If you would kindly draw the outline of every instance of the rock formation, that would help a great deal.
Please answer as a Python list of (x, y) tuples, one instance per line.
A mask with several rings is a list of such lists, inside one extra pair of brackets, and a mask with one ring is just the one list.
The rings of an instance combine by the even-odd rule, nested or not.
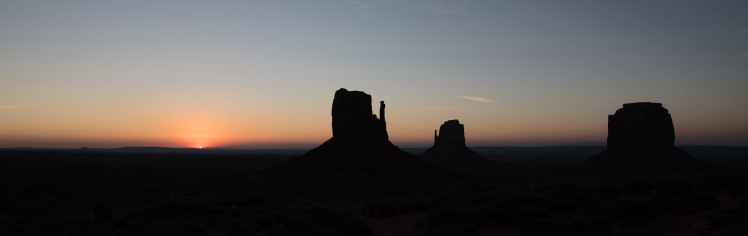
[(668, 148), (674, 145), (675, 134), (672, 119), (667, 109), (663, 108), (661, 103), (655, 103), (644, 102), (625, 104), (612, 115), (608, 115), (608, 130), (607, 147), (610, 149), (620, 149), (641, 148), (645, 147), (650, 148)]
[(380, 114), (381, 120), (372, 114), (371, 96), (361, 91), (349, 91), (342, 88), (335, 92), (332, 109), (332, 119), (333, 139), (340, 140), (367, 142), (384, 142), (388, 140), (386, 128), (386, 123), (384, 119), (384, 112), (385, 106), (383, 101), (380, 102)]
[(341, 88), (335, 94), (332, 107), (332, 119), (333, 137), (300, 157), (293, 158), (286, 162), (265, 171), (262, 175), (276, 179), (284, 179), (294, 183), (330, 183), (346, 186), (345, 182), (356, 185), (377, 183), (398, 184), (422, 181), (431, 181), (436, 179), (453, 178), (454, 174), (446, 170), (432, 166), (416, 157), (401, 150), (389, 141), (386, 126), (384, 101), (380, 102), (379, 118), (372, 113), (371, 96), (361, 91), (351, 91)]
[(440, 127), (438, 133), (435, 129), (434, 140), (434, 145), (423, 153), (420, 158), (434, 165), (460, 172), (469, 173), (484, 173), (493, 171), (497, 166), (497, 164), (481, 156), (466, 146), (465, 139), (464, 125), (460, 124), (458, 120), (450, 120), (443, 123)]
[(684, 151), (674, 146), (674, 128), (671, 116), (668, 111), (659, 103), (641, 102), (625, 104), (612, 115), (608, 115), (608, 134), (606, 150), (586, 160), (581, 166), (594, 170), (615, 173), (625, 172), (629, 173), (650, 172), (676, 172), (705, 170), (711, 168), (708, 164), (690, 155)]
[(440, 126), (439, 131), (439, 136), (435, 129), (434, 144), (434, 148), (445, 149), (458, 149), (467, 148), (465, 141), (464, 126), (463, 124), (460, 124), (458, 120), (450, 120), (445, 122)]

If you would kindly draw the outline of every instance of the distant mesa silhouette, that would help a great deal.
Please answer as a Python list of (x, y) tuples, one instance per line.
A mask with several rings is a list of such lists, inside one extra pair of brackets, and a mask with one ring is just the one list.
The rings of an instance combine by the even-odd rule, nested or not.
[(611, 171), (616, 173), (627, 172), (635, 173), (640, 172), (677, 172), (706, 170), (712, 167), (708, 164), (690, 155), (681, 149), (674, 146), (675, 133), (672, 118), (667, 109), (663, 107), (661, 103), (640, 102), (625, 104), (612, 115), (608, 115), (608, 134), (606, 150), (586, 160), (581, 166), (598, 170)]
[(335, 92), (332, 108), (332, 119), (333, 137), (322, 144), (301, 156), (291, 159), (264, 172), (265, 176), (303, 181), (337, 181), (346, 182), (367, 181), (382, 182), (441, 179), (455, 174), (446, 170), (432, 166), (414, 156), (403, 151), (389, 141), (386, 126), (384, 101), (380, 102), (380, 114), (379, 118), (372, 113), (371, 96), (361, 91), (350, 91), (342, 88)]
[(434, 140), (434, 148), (445, 149), (463, 149), (467, 148), (465, 140), (464, 125), (459, 123), (459, 120), (448, 120), (442, 124), (439, 129), (439, 134), (435, 129)]
[(435, 129), (434, 138), (434, 145), (423, 153), (420, 158), (434, 165), (460, 172), (467, 173), (482, 173), (494, 171), (498, 164), (483, 157), (466, 146), (464, 125), (459, 123), (457, 119), (444, 122), (440, 127), (438, 133)]
[(608, 115), (608, 134), (607, 145), (609, 149), (653, 148), (671, 148), (674, 144), (675, 134), (672, 119), (667, 109), (663, 108), (661, 103), (640, 102), (625, 104), (612, 115)]

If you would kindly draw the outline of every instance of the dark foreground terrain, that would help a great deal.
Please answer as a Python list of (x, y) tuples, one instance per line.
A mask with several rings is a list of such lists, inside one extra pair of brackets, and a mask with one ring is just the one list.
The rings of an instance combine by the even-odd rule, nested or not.
[[(0, 235), (748, 235), (748, 148), (693, 146), (680, 147), (692, 155), (716, 166), (713, 171), (697, 173), (606, 175), (586, 175), (575, 166), (603, 150), (602, 146), (473, 148), (477, 152), (498, 164), (495, 171), (478, 175), (450, 175), (448, 180), (417, 182), (393, 179), (338, 180), (330, 179), (313, 182), (281, 177), (270, 178), (258, 173), (304, 153), (304, 150), (271, 150), (257, 151), (138, 148), (103, 150), (68, 150), (0, 149)], [(404, 149), (417, 154), (420, 149)]]

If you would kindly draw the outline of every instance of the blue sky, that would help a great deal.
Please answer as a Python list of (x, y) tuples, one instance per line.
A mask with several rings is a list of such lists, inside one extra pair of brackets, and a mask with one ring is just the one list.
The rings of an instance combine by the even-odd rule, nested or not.
[(677, 142), (697, 144), (748, 145), (748, 65), (748, 3), (739, 1), (423, 1), (4, 1), (0, 3), (0, 126), (0, 146), (56, 146), (197, 145), (189, 139), (204, 139), (207, 145), (262, 146), (312, 146), (330, 137), (329, 112), (332, 96), (339, 87), (364, 91), (387, 103), (390, 138), (400, 146), (428, 145), (433, 131), (445, 120), (459, 119), (465, 124), (468, 145), (536, 145), (605, 140), (607, 117), (624, 103), (643, 101), (662, 102), (674, 117)]

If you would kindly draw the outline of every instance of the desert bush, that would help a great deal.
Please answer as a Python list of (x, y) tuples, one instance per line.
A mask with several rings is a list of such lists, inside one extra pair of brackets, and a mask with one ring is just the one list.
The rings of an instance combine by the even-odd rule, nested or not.
[(571, 235), (580, 236), (591, 235), (589, 236), (605, 235), (609, 233), (612, 227), (611, 223), (606, 219), (598, 217), (590, 218), (584, 218), (574, 215), (559, 215), (559, 216), (547, 219), (531, 220), (522, 225), (521, 229), (525, 234), (533, 236), (558, 235)]
[(539, 219), (535, 220), (531, 220), (522, 225), (521, 228), (522, 232), (528, 235), (533, 236), (557, 235), (557, 231), (558, 226), (556, 221), (549, 219)]
[(687, 205), (687, 200), (683, 197), (676, 196), (663, 194), (657, 194), (650, 196), (651, 201), (658, 210), (663, 211), (670, 211), (684, 209)]
[(552, 201), (555, 201), (551, 197), (538, 193), (534, 192), (520, 191), (505, 193), (501, 197), (497, 199), (500, 205), (505, 205), (509, 204), (513, 205), (520, 204), (524, 205), (535, 206), (543, 208), (548, 208)]
[(369, 204), (363, 207), (362, 211), (366, 215), (374, 217), (391, 217), (397, 215), (406, 213), (419, 212), (423, 212), (437, 204), (435, 201), (428, 199), (417, 199), (397, 200), (384, 200)]
[(670, 178), (659, 181), (655, 184), (655, 190), (658, 194), (662, 194), (674, 196), (679, 196), (681, 197), (690, 195), (694, 193), (695, 191), (694, 187), (694, 183), (681, 179)]
[(539, 192), (544, 195), (547, 196), (558, 199), (558, 198), (562, 198), (567, 196), (577, 194), (580, 192), (580, 188), (579, 184), (572, 183), (568, 182), (552, 182), (543, 185), (540, 187)]
[(535, 206), (519, 204), (513, 204), (497, 208), (491, 212), (491, 216), (500, 223), (504, 223), (519, 226), (523, 225), (526, 221), (544, 219), (550, 218), (551, 214), (547, 209), (542, 208)]
[(162, 228), (158, 232), (158, 236), (198, 236), (207, 235), (205, 228), (197, 223), (189, 221), (183, 220), (178, 220), (174, 221), (168, 221), (164, 223)]
[(625, 195), (634, 196), (647, 195), (654, 187), (654, 186), (651, 182), (641, 181), (632, 181), (634, 182), (629, 182), (625, 183), (620, 186), (620, 191)]
[(451, 236), (455, 235), (466, 236), (477, 236), (482, 235), (479, 227), (475, 225), (467, 223), (453, 223), (445, 225), (439, 227), (426, 229), (419, 234), (421, 236)]
[(283, 224), (288, 231), (286, 235), (371, 235), (370, 229), (359, 219), (354, 215), (332, 209), (328, 207), (320, 207), (314, 206), (291, 214), (288, 221)]
[(643, 224), (653, 219), (657, 215), (654, 207), (648, 198), (634, 197), (623, 197), (612, 202), (608, 212), (612, 219), (623, 225), (638, 225)]
[(452, 185), (440, 194), (440, 200), (442, 204), (463, 207), (473, 206), (486, 203), (496, 199), (498, 197), (497, 186), (492, 184), (476, 182), (470, 182), (466, 183), (463, 183)]
[(585, 186), (586, 191), (585, 192), (593, 196), (598, 196), (602, 197), (606, 199), (614, 199), (621, 196), (621, 191), (615, 184), (596, 182), (589, 183)]
[(441, 208), (435, 209), (428, 214), (424, 219), (418, 222), (419, 226), (420, 225), (426, 226), (430, 228), (435, 228), (440, 226), (445, 225), (456, 223), (470, 223), (477, 220), (471, 209), (451, 207), (443, 207)]
[(698, 180), (698, 186), (703, 189), (714, 192), (722, 190), (727, 190), (734, 194), (738, 195), (743, 194), (748, 194), (748, 171), (744, 170), (738, 171), (723, 172), (713, 173), (701, 176)]
[(737, 197), (737, 209), (740, 211), (744, 211), (742, 212), (748, 211), (748, 194), (742, 194)]
[(706, 193), (698, 193), (691, 196), (690, 200), (690, 204), (691, 206), (700, 207), (715, 207), (719, 206), (719, 202), (713, 195)]
[(664, 194), (659, 192), (650, 196), (651, 201), (659, 211), (670, 211), (679, 210), (691, 207), (715, 207), (719, 205), (719, 203), (711, 194), (705, 193), (695, 193), (687, 195), (678, 195)]
[(603, 198), (599, 196), (593, 196), (588, 198), (585, 204), (581, 204), (576, 207), (576, 213), (579, 214), (589, 216), (595, 216), (604, 214), (608, 209), (610, 200)]
[(589, 197), (585, 195), (571, 195), (565, 197), (561, 199), (551, 199), (548, 203), (547, 208), (552, 211), (556, 213), (570, 213), (574, 212), (578, 210), (580, 206), (587, 204)]
[(662, 236), (666, 234), (660, 229), (652, 227), (637, 227), (635, 228), (623, 228), (617, 231), (612, 235), (616, 236)]
[(407, 207), (404, 207), (402, 202), (392, 201), (382, 201), (366, 206), (364, 210), (367, 215), (375, 217), (391, 217), (402, 213), (407, 211)]
[(445, 189), (445, 191), (441, 194), (445, 198), (452, 198), (454, 197), (459, 198), (464, 196), (473, 195), (480, 195), (496, 191), (498, 187), (492, 184), (477, 182), (467, 182), (465, 183), (460, 183), (452, 185)]

